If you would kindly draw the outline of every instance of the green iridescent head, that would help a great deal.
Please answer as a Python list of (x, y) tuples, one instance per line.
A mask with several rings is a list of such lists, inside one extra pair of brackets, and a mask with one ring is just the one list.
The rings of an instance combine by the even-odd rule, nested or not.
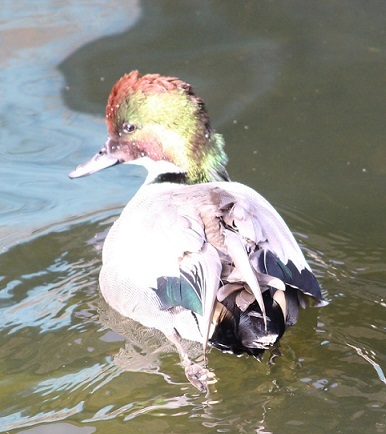
[(107, 155), (111, 163), (101, 168), (118, 163), (126, 163), (146, 156), (156, 161), (161, 160), (173, 163), (186, 172), (186, 179), (188, 183), (198, 183), (219, 180), (229, 180), (225, 167), (228, 160), (223, 149), (224, 143), (222, 136), (214, 132), (211, 128), (209, 118), (202, 100), (194, 95), (190, 85), (174, 77), (166, 77), (155, 74), (149, 74), (141, 77), (137, 70), (123, 76), (114, 86), (109, 96), (106, 109), (106, 119), (109, 138), (105, 146), (95, 157)]

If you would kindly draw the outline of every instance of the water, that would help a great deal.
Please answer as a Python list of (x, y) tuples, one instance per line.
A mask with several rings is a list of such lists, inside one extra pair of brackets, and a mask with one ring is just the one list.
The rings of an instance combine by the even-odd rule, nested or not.
[[(5, 0), (0, 13), (1, 108), (0, 151), (0, 275), (0, 432), (31, 433), (153, 432), (158, 433), (255, 432), (266, 433), (385, 432), (385, 381), (386, 233), (385, 71), (386, 65), (385, 42), (386, 7), (383, 1), (273, 2), (173, 1), (83, 2), (52, 0), (30, 2)], [(298, 324), (287, 331), (280, 345), (281, 356), (270, 367), (268, 354), (261, 364), (248, 357), (237, 358), (212, 350), (208, 359), (219, 380), (208, 397), (197, 392), (186, 380), (175, 352), (158, 334), (124, 321), (108, 309), (99, 297), (97, 278), (101, 262), (100, 252), (106, 230), (140, 184), (139, 177), (128, 178), (126, 168), (117, 167), (85, 179), (69, 181), (67, 173), (98, 150), (106, 139), (103, 111), (111, 85), (124, 73), (132, 69), (180, 76), (193, 84), (197, 93), (205, 99), (214, 125), (226, 136), (230, 176), (257, 189), (277, 207), (299, 239), (330, 303), (327, 307), (302, 311)]]

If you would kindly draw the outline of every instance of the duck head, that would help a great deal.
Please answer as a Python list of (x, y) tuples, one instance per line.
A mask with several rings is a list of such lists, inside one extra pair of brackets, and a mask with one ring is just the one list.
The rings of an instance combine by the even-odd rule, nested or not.
[(121, 78), (113, 87), (109, 96), (106, 109), (106, 116), (108, 139), (104, 147), (90, 160), (80, 165), (68, 175), (72, 178), (81, 177), (120, 163), (139, 163), (143, 158), (155, 161), (169, 162), (178, 167), (186, 174), (186, 182), (191, 184), (219, 180), (229, 180), (225, 167), (228, 160), (223, 149), (224, 143), (222, 136), (213, 132), (203, 101), (194, 94), (190, 85), (174, 77), (167, 77), (156, 74), (149, 74), (142, 76), (135, 70)]

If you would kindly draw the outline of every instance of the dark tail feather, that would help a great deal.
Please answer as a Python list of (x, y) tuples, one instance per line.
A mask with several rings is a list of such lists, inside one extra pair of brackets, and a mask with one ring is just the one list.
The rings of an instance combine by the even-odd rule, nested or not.
[[(275, 343), (283, 335), (286, 325), (286, 320), (278, 303), (272, 298), (271, 291), (268, 290), (263, 293), (263, 299), (266, 311), (267, 319), (267, 331), (265, 328), (263, 316), (257, 302), (252, 303), (246, 311), (242, 312), (237, 305), (235, 301), (237, 293), (230, 294), (222, 303), (226, 309), (221, 317), (212, 337), (210, 341), (211, 345), (221, 350), (231, 352), (235, 354), (247, 353), (259, 359), (263, 352)], [(295, 308), (291, 306), (291, 312), (297, 317), (297, 312)], [(290, 301), (295, 303), (295, 299), (291, 296)]]

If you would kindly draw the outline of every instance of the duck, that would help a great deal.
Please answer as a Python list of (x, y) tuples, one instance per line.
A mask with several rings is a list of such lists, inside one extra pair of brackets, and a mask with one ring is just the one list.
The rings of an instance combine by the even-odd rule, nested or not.
[[(213, 129), (203, 100), (194, 93), (191, 85), (176, 77), (153, 74), (142, 75), (136, 70), (122, 76), (112, 87), (106, 106), (107, 142), (90, 160), (77, 166), (69, 175), (73, 180), (119, 164), (140, 165), (147, 171), (144, 182), (110, 229), (104, 243), (99, 283), (102, 296), (114, 310), (146, 327), (158, 329), (174, 344), (178, 352), (188, 380), (201, 391), (206, 391), (214, 375), (207, 367), (208, 346), (237, 355), (245, 353), (259, 360), (265, 351), (274, 347), (288, 327), (296, 323), (300, 307), (305, 307), (308, 301), (323, 304), (321, 288), (292, 233), (280, 215), (266, 199), (250, 187), (231, 180), (226, 169), (227, 161), (223, 136)], [(184, 340), (199, 342), (202, 347), (203, 363), (192, 360), (183, 344)]]

